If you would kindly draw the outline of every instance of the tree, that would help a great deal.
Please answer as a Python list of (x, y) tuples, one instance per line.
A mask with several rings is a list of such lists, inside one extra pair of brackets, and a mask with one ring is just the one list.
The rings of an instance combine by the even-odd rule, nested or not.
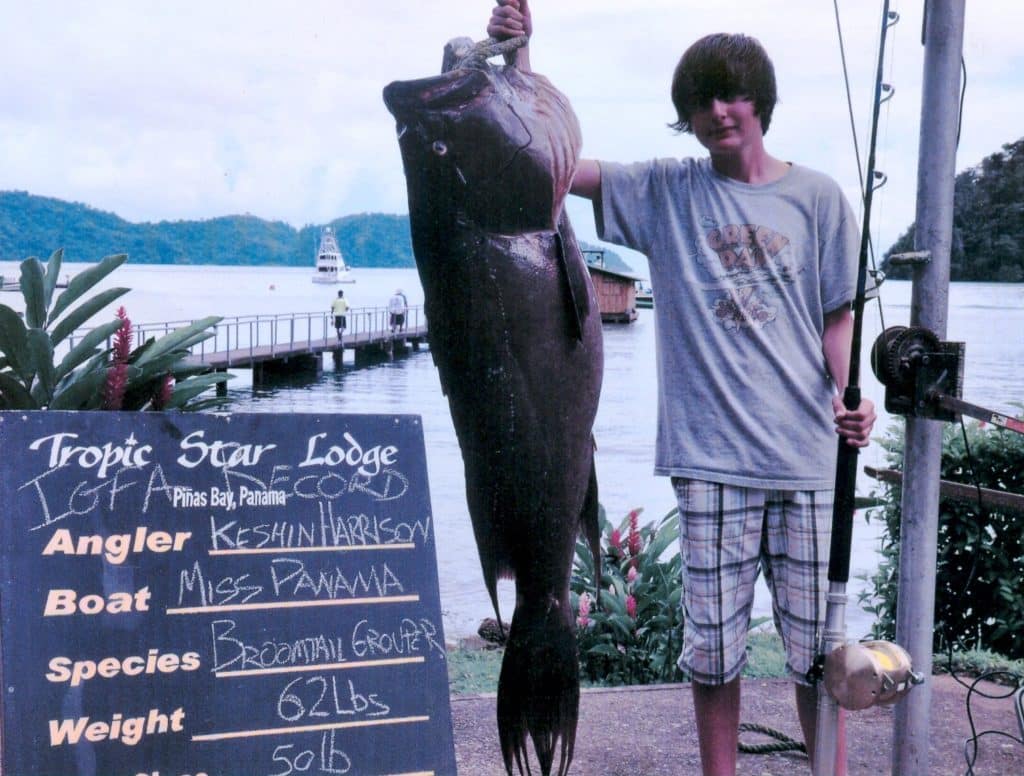
[[(950, 274), (952, 281), (1024, 282), (1024, 164), (1024, 137), (1016, 142), (1004, 145), (1001, 151), (986, 157), (980, 164), (957, 175), (954, 187), (954, 211)], [(914, 224), (886, 252), (882, 267), (894, 278), (910, 278), (910, 269), (902, 267), (889, 267), (888, 262), (892, 254), (914, 250)]]

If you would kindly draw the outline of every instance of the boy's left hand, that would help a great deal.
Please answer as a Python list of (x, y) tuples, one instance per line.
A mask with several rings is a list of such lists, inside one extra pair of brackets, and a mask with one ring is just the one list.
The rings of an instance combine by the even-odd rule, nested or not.
[(876, 419), (873, 401), (866, 399), (862, 399), (859, 406), (853, 410), (846, 409), (840, 396), (836, 395), (832, 399), (836, 432), (846, 440), (847, 444), (857, 447), (866, 447), (870, 441), (870, 434)]

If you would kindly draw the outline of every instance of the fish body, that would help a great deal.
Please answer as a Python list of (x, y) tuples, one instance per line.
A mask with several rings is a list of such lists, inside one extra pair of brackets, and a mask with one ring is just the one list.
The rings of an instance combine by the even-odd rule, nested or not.
[(603, 370), (600, 312), (589, 274), (563, 209), (580, 147), (579, 129), (569, 103), (543, 76), (481, 62), (430, 78), (392, 83), (383, 91), (386, 105), (396, 119), (408, 190), (412, 239), (430, 332), (430, 346), (449, 405), (464, 462), (468, 504), (485, 582), (497, 613), (497, 579), (514, 578), (517, 597), (498, 689), (498, 729), (507, 770), (528, 768), (526, 741), (529, 734), (543, 773), (565, 773), (571, 760), (578, 709), (578, 658), (569, 583), (577, 536), (582, 529), (593, 547), (597, 546), (597, 495), (592, 434)]

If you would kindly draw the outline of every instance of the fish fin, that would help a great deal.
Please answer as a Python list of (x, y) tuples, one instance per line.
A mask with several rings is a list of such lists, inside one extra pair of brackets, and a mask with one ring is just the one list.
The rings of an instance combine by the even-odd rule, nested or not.
[(557, 603), (550, 598), (527, 596), (516, 606), (499, 678), (497, 706), (498, 731), (506, 771), (512, 775), (513, 761), (520, 775), (530, 773), (527, 737), (532, 739), (534, 751), (543, 776), (566, 774), (573, 757), (579, 702), (578, 654), (572, 613), (567, 600)]
[(567, 219), (563, 213), (556, 232), (556, 253), (558, 262), (567, 284), (570, 312), (570, 322), (573, 328), (572, 335), (581, 342), (585, 333), (583, 324), (590, 312), (589, 275), (573, 233)]
[(592, 554), (594, 565), (595, 584), (598, 588), (595, 592), (595, 602), (599, 602), (600, 598), (599, 590), (602, 577), (602, 559), (600, 541), (600, 508), (596, 470), (596, 465), (592, 456), (590, 478), (580, 518), (581, 529)]

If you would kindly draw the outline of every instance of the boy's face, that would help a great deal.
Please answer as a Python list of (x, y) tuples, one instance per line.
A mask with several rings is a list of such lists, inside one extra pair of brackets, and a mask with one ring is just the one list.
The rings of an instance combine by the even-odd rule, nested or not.
[(753, 145), (761, 146), (763, 137), (763, 131), (760, 118), (756, 115), (753, 101), (743, 96), (728, 99), (712, 98), (709, 103), (698, 108), (689, 117), (692, 130), (698, 141), (714, 156), (735, 154)]

